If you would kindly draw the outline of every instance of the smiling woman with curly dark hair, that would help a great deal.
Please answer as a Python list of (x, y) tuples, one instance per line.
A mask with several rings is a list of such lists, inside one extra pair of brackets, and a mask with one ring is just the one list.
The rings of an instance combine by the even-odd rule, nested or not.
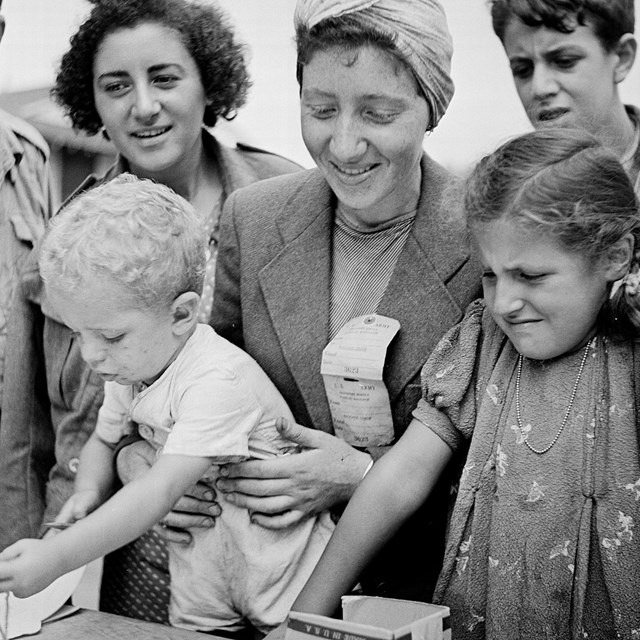
[[(246, 100), (249, 83), (243, 49), (222, 11), (208, 1), (201, 4), (188, 0), (101, 0), (92, 2), (91, 12), (70, 41), (70, 48), (62, 59), (53, 94), (68, 114), (75, 129), (94, 135), (101, 131), (112, 142), (119, 157), (103, 177), (91, 176), (78, 188), (77, 193), (105, 183), (124, 171), (166, 185), (193, 204), (209, 241), (207, 272), (198, 315), (200, 323), (210, 321), (218, 237), (218, 221), (224, 201), (235, 189), (269, 177), (298, 170), (299, 166), (281, 157), (242, 144), (231, 148), (218, 142), (210, 129), (219, 118), (231, 119)], [(9, 469), (0, 469), (0, 513), (29, 514), (19, 518), (0, 518), (0, 549), (20, 538), (40, 536), (40, 523), (53, 519), (72, 491), (79, 452), (95, 425), (97, 411), (102, 403), (104, 382), (82, 362), (80, 343), (47, 306), (25, 305), (25, 320), (45, 329), (41, 335), (24, 333), (14, 352), (34, 351), (39, 357), (20, 359), (14, 370), (18, 380), (38, 380), (34, 385), (14, 385), (24, 397), (9, 403), (15, 410), (2, 412), (14, 430), (3, 439), (3, 454), (18, 461)], [(152, 531), (106, 560), (100, 606), (107, 611), (158, 622), (166, 622), (169, 597), (167, 555), (162, 537)], [(194, 528), (211, 526), (219, 511), (213, 488), (202, 484), (176, 504), (180, 513), (167, 516), (162, 535), (173, 541), (188, 541)], [(138, 442), (122, 449), (117, 458), (120, 477), (124, 483), (147, 471), (144, 462), (151, 454), (144, 443)], [(39, 371), (46, 370), (47, 394), (42, 393)], [(22, 446), (24, 433), (34, 440), (34, 447)], [(38, 406), (33, 419), (23, 406)]]
[(237, 109), (244, 105), (250, 84), (244, 58), (244, 47), (236, 41), (233, 31), (222, 12), (215, 6), (168, 0), (103, 0), (96, 3), (91, 15), (70, 40), (71, 47), (62, 58), (58, 75), (52, 93), (57, 102), (65, 108), (75, 128), (94, 134), (100, 130), (103, 123), (96, 108), (93, 92), (95, 58), (106, 36), (120, 29), (131, 29), (143, 23), (155, 23), (176, 31), (183, 45), (197, 66), (207, 101), (204, 116), (204, 125), (214, 126), (218, 117), (233, 119)]

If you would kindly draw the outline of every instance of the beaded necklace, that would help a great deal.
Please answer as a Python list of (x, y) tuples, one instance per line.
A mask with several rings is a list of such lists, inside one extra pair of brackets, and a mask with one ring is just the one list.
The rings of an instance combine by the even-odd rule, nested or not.
[(517, 423), (526, 446), (535, 454), (541, 455), (549, 451), (555, 444), (558, 440), (567, 422), (575, 400), (579, 383), (586, 363), (589, 350), (594, 341), (593, 337), (585, 347), (578, 373), (572, 391), (567, 409), (561, 424), (555, 436), (549, 445), (541, 449), (536, 448), (530, 444), (528, 439), (529, 435), (524, 428), (521, 417), (520, 394), (520, 384), (523, 362), (524, 358), (520, 353), (517, 367), (515, 396), (516, 400), (516, 413)]

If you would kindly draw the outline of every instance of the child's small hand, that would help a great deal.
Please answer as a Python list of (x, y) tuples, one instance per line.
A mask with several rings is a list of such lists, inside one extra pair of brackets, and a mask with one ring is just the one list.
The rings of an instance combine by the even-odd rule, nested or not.
[(63, 506), (56, 518), (56, 522), (63, 523), (72, 523), (84, 518), (98, 507), (102, 502), (97, 491), (93, 490), (86, 490), (75, 493), (71, 496)]
[(63, 573), (58, 567), (52, 554), (47, 552), (48, 543), (43, 540), (23, 539), (6, 548), (0, 555), (0, 591), (12, 591), (17, 597), (24, 598), (39, 592), (46, 587)]

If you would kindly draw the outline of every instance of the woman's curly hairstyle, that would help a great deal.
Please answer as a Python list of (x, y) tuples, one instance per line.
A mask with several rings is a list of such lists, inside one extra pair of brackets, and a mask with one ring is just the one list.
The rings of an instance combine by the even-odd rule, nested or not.
[(70, 40), (70, 48), (62, 58), (52, 96), (66, 111), (74, 127), (93, 135), (101, 129), (102, 123), (95, 106), (93, 90), (93, 66), (96, 52), (107, 35), (122, 28), (133, 28), (144, 23), (155, 23), (176, 31), (198, 67), (207, 102), (203, 124), (213, 127), (220, 116), (230, 121), (245, 102), (250, 83), (244, 57), (244, 46), (236, 41), (233, 30), (221, 10), (215, 6), (199, 4), (188, 0), (96, 0), (89, 16)]

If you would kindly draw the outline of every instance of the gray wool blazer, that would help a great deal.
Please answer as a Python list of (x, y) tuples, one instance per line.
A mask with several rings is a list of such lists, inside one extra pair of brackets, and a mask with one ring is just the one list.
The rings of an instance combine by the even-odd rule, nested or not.
[[(336, 199), (319, 170), (315, 169), (267, 180), (237, 191), (227, 200), (222, 216), (212, 322), (217, 332), (244, 348), (257, 360), (284, 396), (300, 424), (334, 433), (320, 370), (321, 353), (329, 340), (329, 314), (332, 229)], [(480, 295), (480, 271), (467, 246), (461, 218), (457, 215), (460, 189), (449, 173), (425, 154), (421, 162), (423, 180), (417, 216), (377, 312), (398, 319), (401, 329), (389, 348), (384, 374), (391, 401), (396, 437), (403, 433), (420, 396), (420, 369), (441, 336), (462, 317), (465, 306)]]
[[(329, 339), (329, 315), (332, 229), (336, 199), (318, 169), (267, 180), (235, 192), (226, 202), (222, 217), (212, 320), (214, 329), (249, 352), (268, 374), (288, 402), (298, 423), (332, 433), (333, 427), (320, 370), (321, 354)], [(460, 187), (442, 167), (425, 155), (422, 159), (422, 189), (417, 216), (377, 312), (397, 319), (402, 327), (388, 349), (384, 378), (389, 391), (396, 437), (404, 433), (421, 394), (420, 369), (444, 332), (460, 320), (467, 305), (480, 295), (480, 269), (468, 250), (459, 211)], [(429, 601), (441, 566), (451, 476), (446, 474), (423, 508), (411, 518), (359, 578), (366, 594)], [(369, 451), (374, 458), (384, 453), (384, 448)]]

